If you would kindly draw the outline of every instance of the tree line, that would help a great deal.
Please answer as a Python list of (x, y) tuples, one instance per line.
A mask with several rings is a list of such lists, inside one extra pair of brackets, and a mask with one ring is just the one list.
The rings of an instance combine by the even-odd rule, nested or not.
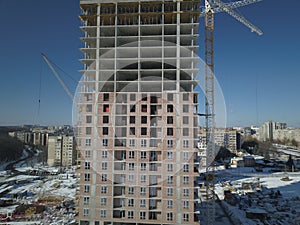
[(277, 139), (273, 140), (273, 143), (279, 144), (292, 146), (299, 147), (300, 147), (300, 143), (298, 142), (294, 139), (289, 139), (285, 137), (285, 138), (281, 140), (279, 139)]
[(3, 134), (1, 134), (0, 137), (0, 162), (5, 162), (14, 160), (19, 159), (22, 155), (24, 147), (24, 145), (21, 141), (14, 137), (11, 137), (7, 135)]

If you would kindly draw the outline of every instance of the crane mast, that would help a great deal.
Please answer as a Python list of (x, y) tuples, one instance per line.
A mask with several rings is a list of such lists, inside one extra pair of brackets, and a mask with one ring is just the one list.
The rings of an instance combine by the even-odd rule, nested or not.
[(263, 33), (260, 29), (255, 26), (241, 15), (234, 11), (233, 9), (243, 6), (262, 1), (263, 0), (244, 0), (233, 2), (228, 3), (224, 3), (219, 0), (205, 0), (205, 6), (204, 11), (201, 12), (200, 15), (205, 17), (205, 60), (206, 64), (205, 71), (205, 93), (206, 97), (205, 102), (205, 114), (197, 114), (200, 115), (205, 116), (206, 132), (206, 204), (206, 209), (207, 225), (213, 225), (215, 221), (215, 174), (215, 166), (214, 162), (216, 154), (216, 150), (214, 138), (214, 132), (216, 124), (215, 122), (214, 101), (214, 31), (214, 14), (220, 12), (226, 12), (247, 27), (253, 32), (257, 33), (258, 35), (262, 35)]
[(215, 157), (214, 140), (215, 117), (214, 114), (214, 14), (211, 7), (209, 2), (206, 0), (205, 5), (206, 10), (205, 17), (205, 60), (206, 64), (205, 73), (205, 91), (206, 99), (205, 103), (206, 133), (206, 196), (207, 204), (206, 208), (207, 218), (208, 224), (214, 224), (209, 222), (214, 221), (215, 213), (215, 194), (214, 187), (215, 177), (214, 179), (215, 171), (214, 164), (213, 162)]

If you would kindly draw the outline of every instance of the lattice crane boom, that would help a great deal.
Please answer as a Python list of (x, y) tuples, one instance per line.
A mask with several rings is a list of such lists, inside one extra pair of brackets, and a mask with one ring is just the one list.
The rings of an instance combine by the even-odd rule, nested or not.
[(53, 73), (54, 75), (60, 83), (72, 101), (73, 101), (74, 97), (70, 90), (69, 89), (61, 78), (60, 76), (52, 65), (51, 63), (44, 53), (41, 53), (41, 55)]
[[(233, 9), (248, 5), (259, 2), (263, 1), (261, 0), (241, 0), (239, 1), (227, 3), (223, 3), (222, 5), (226, 5), (224, 6), (231, 8), (229, 9)], [(219, 5), (215, 2), (210, 2), (210, 6), (214, 13), (224, 12), (224, 11), (223, 7)], [(205, 7), (204, 10), (201, 11), (200, 14), (201, 17), (204, 17), (207, 9), (207, 7)]]
[(224, 11), (246, 26), (246, 27), (250, 28), (251, 32), (254, 32), (258, 34), (258, 35), (262, 35), (264, 33), (261, 30), (254, 25), (241, 15), (236, 12), (230, 7), (223, 3), (219, 0), (214, 0), (223, 10)]
[(240, 0), (242, 1), (238, 1), (229, 3), (222, 3), (224, 4), (228, 7), (232, 9), (244, 6), (255, 3), (263, 1), (261, 0)]

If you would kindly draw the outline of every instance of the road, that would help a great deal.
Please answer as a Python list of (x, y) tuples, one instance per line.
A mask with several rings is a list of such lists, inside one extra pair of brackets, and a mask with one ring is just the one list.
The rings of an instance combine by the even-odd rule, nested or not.
[(292, 146), (281, 145), (277, 144), (273, 144), (273, 145), (279, 153), (280, 152), (281, 152), (287, 155), (291, 155), (293, 156), (300, 157), (300, 149)]

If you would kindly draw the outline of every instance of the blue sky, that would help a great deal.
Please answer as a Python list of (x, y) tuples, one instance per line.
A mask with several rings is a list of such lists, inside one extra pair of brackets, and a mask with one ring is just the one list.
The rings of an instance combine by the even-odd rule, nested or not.
[[(277, 0), (265, 0), (259, 3), (239, 8), (238, 11), (264, 31), (263, 37), (250, 32), (247, 28), (225, 13), (215, 14), (215, 73), (223, 91), (227, 107), (227, 120), (229, 126), (238, 126), (259, 125), (267, 120), (287, 122), (289, 126), (300, 127), (300, 106), (299, 102), (300, 92), (300, 78), (299, 74), (300, 46), (299, 13), (300, 1), (290, 0), (284, 2)], [(78, 16), (80, 12), (78, 0), (0, 0), (0, 24), (2, 29), (0, 39), (0, 64), (1, 68), (0, 97), (1, 110), (0, 115), (0, 125), (42, 124), (47, 125), (72, 124), (72, 102), (41, 57), (40, 53), (44, 52), (51, 60), (61, 67), (65, 72), (58, 71), (70, 88), (74, 93), (76, 85), (64, 72), (70, 75), (76, 80), (80, 79), (81, 75), (78, 71), (83, 68), (79, 60), (83, 56), (79, 49), (82, 45), (79, 38), (83, 35), (79, 28), (80, 22)], [(203, 46), (204, 26), (200, 23), (200, 46)], [(200, 48), (199, 55), (203, 58), (204, 47)], [(40, 110), (38, 110), (38, 102), (40, 98)]]

